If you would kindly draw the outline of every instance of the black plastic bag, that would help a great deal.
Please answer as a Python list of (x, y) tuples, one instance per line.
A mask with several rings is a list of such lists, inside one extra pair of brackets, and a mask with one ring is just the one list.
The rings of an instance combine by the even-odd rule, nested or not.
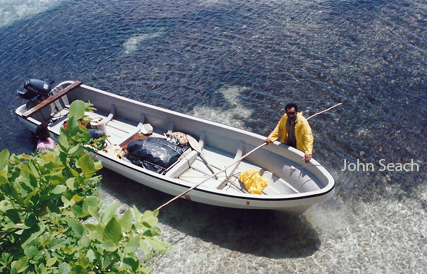
[(103, 131), (96, 129), (88, 129), (88, 131), (90, 134), (92, 139), (98, 139), (106, 135), (105, 134)]
[(190, 147), (188, 146), (180, 146), (173, 143), (163, 138), (147, 138), (136, 141), (130, 141), (127, 147), (128, 153), (124, 156), (134, 164), (144, 167), (149, 170), (159, 173), (163, 172), (177, 161), (180, 156)]

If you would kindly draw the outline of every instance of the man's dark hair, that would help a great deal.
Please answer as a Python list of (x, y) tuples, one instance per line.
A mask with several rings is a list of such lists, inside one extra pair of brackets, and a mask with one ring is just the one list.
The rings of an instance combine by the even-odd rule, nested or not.
[(298, 106), (294, 103), (290, 103), (286, 105), (285, 108), (286, 113), (288, 109), (295, 108), (295, 111), (298, 112)]
[(49, 138), (50, 134), (48, 128), (48, 123), (44, 122), (41, 123), (41, 124), (37, 126), (36, 130), (36, 134), (39, 139), (45, 141)]

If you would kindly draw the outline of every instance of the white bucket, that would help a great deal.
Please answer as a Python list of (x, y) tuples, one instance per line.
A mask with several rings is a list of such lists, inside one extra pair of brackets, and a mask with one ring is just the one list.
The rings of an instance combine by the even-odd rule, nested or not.
[(92, 129), (95, 129), (103, 131), (107, 135), (106, 128), (104, 121), (102, 117), (98, 117), (100, 118), (95, 118), (90, 121), (90, 126), (91, 124)]

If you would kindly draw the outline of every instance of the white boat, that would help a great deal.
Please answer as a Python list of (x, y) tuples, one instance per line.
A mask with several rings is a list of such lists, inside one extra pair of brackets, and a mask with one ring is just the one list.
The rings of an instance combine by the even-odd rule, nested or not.
[[(43, 119), (48, 122), (52, 138), (57, 141), (61, 126), (66, 119), (69, 105), (75, 100), (91, 102), (97, 111), (85, 113), (92, 119), (103, 118), (109, 142), (122, 146), (139, 133), (143, 124), (149, 123), (153, 128), (152, 137), (163, 137), (166, 132), (182, 132), (196, 138), (205, 158), (213, 168), (213, 173), (197, 151), (193, 151), (162, 174), (154, 172), (103, 151), (98, 152), (97, 157), (102, 160), (103, 166), (144, 185), (169, 194), (176, 197), (192, 187), (195, 188), (181, 197), (192, 201), (216, 206), (246, 209), (274, 210), (300, 214), (312, 205), (326, 200), (332, 197), (334, 192), (335, 180), (327, 170), (313, 158), (307, 165), (302, 160), (304, 154), (300, 151), (278, 142), (262, 147), (265, 137), (257, 134), (161, 108), (126, 98), (85, 85), (78, 81), (66, 81), (61, 83), (54, 89), (60, 91), (29, 110), (25, 103), (16, 109), (17, 116), (33, 132)], [(248, 170), (258, 170), (262, 176), (268, 180), (268, 184), (260, 194), (250, 194), (238, 177), (239, 173)]]

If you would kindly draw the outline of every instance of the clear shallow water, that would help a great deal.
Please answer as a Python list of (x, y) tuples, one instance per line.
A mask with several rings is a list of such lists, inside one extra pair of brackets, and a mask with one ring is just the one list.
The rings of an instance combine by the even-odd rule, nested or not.
[[(180, 201), (166, 209), (161, 218), (166, 240), (175, 243), (173, 250), (157, 262), (156, 273), (215, 273), (229, 271), (233, 273), (326, 273), (350, 272), (361, 273), (421, 273), (426, 271), (427, 189), (426, 185), (427, 89), (427, 1), (245, 1), (109, 1), (20, 1), (0, 1), (0, 88), (1, 95), (0, 149), (7, 148), (16, 153), (29, 152), (28, 131), (14, 118), (14, 109), (24, 102), (15, 95), (28, 77), (57, 80), (79, 79), (87, 84), (141, 101), (267, 135), (274, 127), (288, 102), (298, 102), (306, 117), (342, 101), (342, 106), (310, 120), (315, 136), (314, 157), (327, 167), (337, 180), (337, 193), (333, 199), (315, 206), (299, 217), (267, 212), (248, 212), (214, 208)], [(169, 197), (107, 172), (104, 197), (110, 201), (118, 200), (124, 205), (138, 204), (141, 208), (154, 209)], [(381, 158), (387, 163), (406, 163), (412, 159), (419, 164), (420, 170), (411, 172), (379, 171)], [(342, 171), (344, 158), (353, 163), (374, 163), (375, 171)], [(141, 193), (145, 202), (136, 194)]]

